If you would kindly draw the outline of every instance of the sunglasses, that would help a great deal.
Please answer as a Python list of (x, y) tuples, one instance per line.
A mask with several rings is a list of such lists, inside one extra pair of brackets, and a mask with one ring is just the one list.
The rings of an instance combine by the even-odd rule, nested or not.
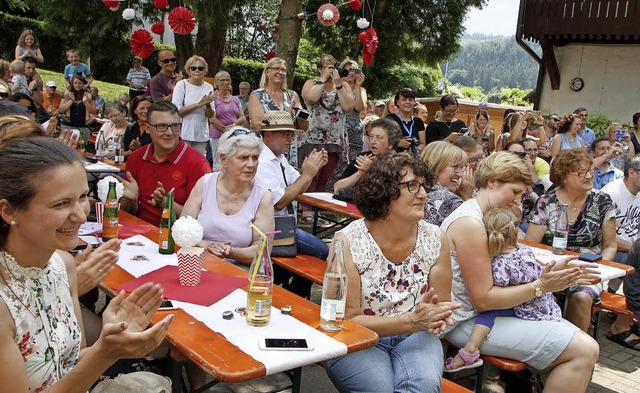
[(234, 130), (229, 137), (230, 138), (239, 136), (244, 135), (254, 136), (255, 137), (260, 138), (259, 134), (258, 133), (254, 131), (250, 131), (243, 128), (238, 128)]
[(191, 66), (189, 67), (191, 71), (196, 71), (196, 70), (200, 71), (204, 71), (205, 69), (205, 67), (203, 66)]
[(523, 159), (526, 158), (526, 154), (527, 153), (523, 152), (510, 151), (510, 153), (511, 153), (518, 156), (519, 157)]
[(178, 59), (174, 57), (174, 58), (165, 59), (161, 60), (160, 61), (165, 64), (171, 63), (175, 63), (177, 60)]

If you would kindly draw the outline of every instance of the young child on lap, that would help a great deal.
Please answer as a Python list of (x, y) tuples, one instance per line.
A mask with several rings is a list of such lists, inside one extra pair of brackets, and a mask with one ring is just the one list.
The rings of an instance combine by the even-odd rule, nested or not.
[[(532, 282), (541, 277), (544, 268), (536, 261), (533, 251), (530, 247), (517, 244), (518, 234), (517, 218), (509, 209), (492, 209), (484, 215), (483, 220), (487, 233), (492, 264), (493, 279), (496, 286), (509, 286)], [(479, 349), (492, 328), (496, 317), (517, 317), (527, 320), (542, 320), (561, 321), (561, 311), (554, 299), (552, 293), (544, 293), (543, 295), (511, 309), (479, 312), (476, 319), (475, 325), (468, 341), (464, 347), (460, 349), (455, 357), (446, 359), (444, 372), (454, 372), (469, 368), (477, 367), (482, 365)]]

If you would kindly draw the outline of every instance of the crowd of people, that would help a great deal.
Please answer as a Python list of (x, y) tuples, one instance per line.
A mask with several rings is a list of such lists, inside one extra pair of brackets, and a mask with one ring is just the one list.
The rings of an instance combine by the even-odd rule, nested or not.
[[(566, 248), (638, 267), (640, 256), (638, 200), (640, 189), (640, 113), (633, 115), (633, 131), (613, 122), (599, 139), (587, 125), (588, 110), (582, 107), (564, 116), (506, 110), (500, 130), (491, 128), (488, 104), (480, 103), (470, 125), (458, 117), (459, 107), (456, 97), (445, 94), (433, 119), (411, 88), (401, 88), (390, 100), (368, 100), (364, 74), (357, 61), (324, 55), (317, 62), (317, 77), (307, 81), (299, 94), (287, 87), (288, 64), (278, 56), (267, 61), (256, 91), (244, 80), (235, 96), (230, 73), (218, 71), (213, 85), (204, 80), (209, 68), (203, 56), (191, 56), (179, 72), (175, 54), (166, 48), (158, 52), (159, 73), (153, 76), (136, 56), (126, 78), (130, 92), (112, 103), (101, 102), (89, 67), (80, 61), (78, 50), (68, 49), (64, 92), (52, 81), (43, 84), (34, 66), (44, 61), (34, 33), (27, 30), (20, 36), (12, 63), (0, 60), (0, 303), (0, 357), (8, 366), (2, 372), (12, 391), (43, 391), (51, 386), (67, 391), (86, 391), (117, 358), (144, 356), (160, 345), (171, 322), (171, 316), (147, 330), (148, 322), (159, 306), (163, 288), (145, 284), (128, 297), (116, 296), (99, 319), (80, 310), (78, 296), (91, 290), (113, 268), (120, 243), (112, 242), (73, 258), (67, 251), (76, 247), (78, 227), (87, 220), (90, 193), (71, 129), (87, 130), (92, 115), (104, 110), (106, 120), (100, 131), (109, 140), (122, 138), (126, 163), (122, 209), (154, 225), (159, 225), (168, 190), (173, 190), (176, 215), (195, 217), (205, 229), (201, 246), (214, 256), (249, 265), (261, 242), (251, 223), (265, 233), (277, 229), (280, 217), (294, 217), (301, 226), (312, 221), (310, 209), (294, 201), (304, 191), (330, 192), (340, 199), (354, 202), (363, 216), (335, 234), (343, 246), (348, 278), (346, 317), (375, 331), (381, 339), (377, 346), (324, 362), (328, 375), (339, 391), (440, 391), (442, 373), (481, 366), (480, 353), (520, 360), (537, 369), (551, 368), (545, 392), (586, 391), (599, 352), (598, 343), (588, 335), (592, 305), (599, 301), (604, 283), (594, 284), (595, 271), (564, 256), (543, 267), (519, 240), (551, 245), (562, 212), (566, 212), (568, 236)], [(640, 350), (640, 329), (632, 317), (618, 317), (607, 336), (625, 347)], [(617, 292), (622, 282), (629, 309), (640, 316), (640, 272), (609, 283), (607, 290)], [(330, 250), (323, 240), (297, 227), (296, 252), (326, 260)], [(274, 280), (299, 296), (310, 298), (311, 282), (278, 269)], [(461, 349), (445, 361), (439, 336)], [(566, 314), (562, 316), (553, 294), (566, 291)], [(190, 373), (192, 389), (202, 384), (197, 374)]]

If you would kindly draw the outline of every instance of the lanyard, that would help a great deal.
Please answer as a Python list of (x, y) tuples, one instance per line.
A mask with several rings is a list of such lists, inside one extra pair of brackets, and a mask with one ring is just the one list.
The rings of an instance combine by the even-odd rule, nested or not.
[(408, 129), (404, 121), (398, 112), (396, 115), (399, 119), (402, 126), (406, 132), (409, 137), (412, 137), (412, 131), (414, 123), (414, 118), (415, 117), (411, 116), (411, 123)]

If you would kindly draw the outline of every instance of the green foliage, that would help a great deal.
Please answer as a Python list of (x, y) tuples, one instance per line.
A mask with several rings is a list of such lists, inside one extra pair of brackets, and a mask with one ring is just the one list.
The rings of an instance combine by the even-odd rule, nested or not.
[[(119, 94), (123, 93), (128, 93), (129, 90), (127, 86), (103, 82), (96, 80), (91, 84), (99, 89), (99, 95), (104, 99), (106, 103), (114, 102)], [(38, 72), (45, 83), (51, 80), (55, 81), (59, 88), (60, 93), (64, 92), (63, 88), (59, 87), (65, 85), (63, 74), (59, 72), (55, 72), (43, 69), (39, 69)]]
[(438, 69), (424, 66), (410, 65), (397, 65), (388, 69), (386, 74), (385, 83), (376, 85), (368, 84), (367, 92), (370, 98), (386, 98), (395, 95), (400, 88), (409, 87), (416, 93), (417, 97), (429, 97), (435, 95), (437, 81), (442, 77)]
[[(486, 91), (503, 87), (517, 87), (523, 89), (535, 89), (538, 73), (538, 65), (517, 43), (514, 37), (493, 37), (489, 40), (471, 40), (463, 39), (460, 51), (448, 61), (448, 68), (447, 77), (452, 83), (470, 86), (480, 86)], [(444, 73), (447, 64), (443, 62), (440, 66)], [(540, 52), (538, 45), (535, 49)]]
[(479, 102), (487, 101), (487, 96), (481, 87), (476, 87), (462, 86), (458, 85), (458, 88), (462, 95), (467, 99)]
[(532, 104), (525, 100), (525, 96), (531, 92), (531, 90), (525, 90), (517, 88), (500, 88), (498, 95), (502, 104), (508, 105), (521, 106), (527, 106), (532, 107)]
[(589, 113), (589, 117), (587, 123), (587, 127), (591, 128), (595, 133), (597, 137), (605, 137), (606, 130), (610, 124), (619, 120), (612, 120), (602, 114), (598, 113)]
[(278, 2), (270, 0), (258, 0), (249, 5), (234, 8), (230, 12), (229, 18), (232, 20), (227, 30), (227, 38), (226, 42), (225, 55), (238, 58), (260, 61), (264, 61), (268, 51), (275, 51), (275, 46), (273, 34), (274, 29), (278, 26), (275, 22), (275, 19), (278, 14)]

